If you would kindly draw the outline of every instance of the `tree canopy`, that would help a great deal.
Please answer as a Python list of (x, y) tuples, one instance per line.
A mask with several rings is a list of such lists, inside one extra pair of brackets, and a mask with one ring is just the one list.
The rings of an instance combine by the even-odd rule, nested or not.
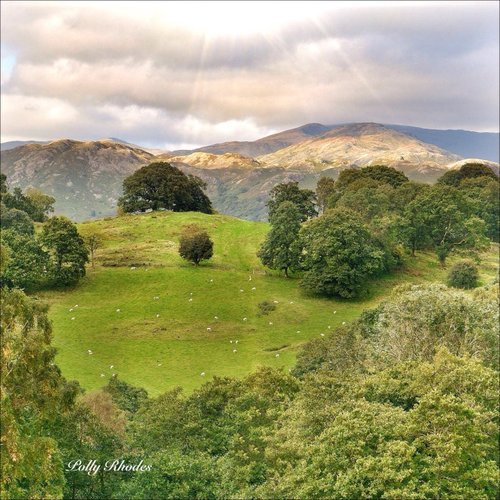
[(142, 212), (148, 210), (157, 210), (164, 209), (178, 212), (195, 211), (206, 213), (212, 213), (212, 207), (210, 201), (203, 191), (205, 185), (203, 181), (197, 177), (185, 174), (180, 170), (166, 162), (155, 162), (140, 169), (123, 181), (123, 195), (119, 201), (119, 207), (125, 212)]
[(315, 206), (316, 196), (314, 191), (307, 189), (300, 189), (298, 182), (293, 181), (291, 182), (278, 184), (269, 192), (269, 200), (267, 204), (269, 215), (269, 221), (272, 222), (275, 212), (281, 204), (286, 201), (293, 203), (296, 205), (299, 211), (302, 223), (303, 222), (318, 215)]
[(76, 283), (79, 279), (85, 275), (85, 264), (89, 261), (88, 257), (89, 253), (84, 240), (79, 234), (75, 225), (68, 219), (64, 217), (51, 217), (44, 225), (40, 237), (40, 241), (44, 250), (50, 255), (52, 280), (55, 284), (62, 285), (70, 285)]
[(313, 292), (331, 296), (350, 297), (357, 295), (368, 278), (382, 271), (384, 267), (384, 252), (364, 226), (360, 218), (352, 211), (345, 209), (339, 209), (330, 211), (306, 224), (301, 231), (301, 241), (303, 246), (302, 259), (302, 267), (304, 271), (302, 282), (303, 287)]
[(466, 163), (458, 169), (449, 170), (440, 177), (437, 182), (440, 184), (444, 184), (458, 187), (463, 180), (481, 177), (489, 177), (498, 181), (498, 177), (489, 166), (479, 163), (472, 163)]
[(299, 239), (299, 234), (301, 226), (301, 215), (296, 204), (289, 201), (284, 201), (276, 209), (273, 214), (271, 229), (268, 234), (258, 253), (262, 263), (270, 268), (284, 271), (287, 278), (289, 269), (293, 271), (300, 269), (300, 265), (299, 261), (301, 252), (301, 247)]
[(199, 229), (188, 229), (181, 235), (179, 247), (179, 253), (181, 257), (193, 263), (198, 266), (202, 260), (209, 260), (213, 255), (213, 243), (207, 232)]

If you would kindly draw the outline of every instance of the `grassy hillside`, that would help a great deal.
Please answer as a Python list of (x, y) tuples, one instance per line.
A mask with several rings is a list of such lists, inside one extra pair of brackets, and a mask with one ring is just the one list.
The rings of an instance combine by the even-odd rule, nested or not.
[[(156, 395), (179, 384), (189, 392), (213, 376), (242, 376), (261, 364), (289, 368), (293, 365), (297, 349), (300, 344), (358, 316), (365, 308), (373, 306), (389, 293), (391, 288), (402, 281), (442, 281), (447, 273), (439, 268), (433, 255), (424, 254), (410, 261), (407, 270), (373, 283), (367, 296), (357, 301), (338, 301), (308, 297), (299, 289), (297, 279), (286, 279), (262, 268), (255, 254), (268, 229), (268, 224), (240, 220), (225, 216), (184, 213), (159, 212), (100, 220), (79, 224), (81, 234), (99, 232), (104, 239), (103, 247), (97, 251), (95, 269), (89, 267), (87, 277), (73, 290), (43, 293), (43, 297), (51, 303), (50, 314), (54, 327), (54, 344), (58, 350), (57, 361), (67, 379), (77, 379), (87, 389), (99, 388), (113, 374)], [(177, 254), (178, 238), (184, 227), (193, 224), (206, 228), (215, 243), (213, 259), (197, 268), (184, 262)], [(497, 252), (496, 246), (483, 260), (481, 279), (489, 280), (495, 275)], [(259, 316), (258, 304), (264, 300), (276, 301), (276, 309), (267, 316)]]

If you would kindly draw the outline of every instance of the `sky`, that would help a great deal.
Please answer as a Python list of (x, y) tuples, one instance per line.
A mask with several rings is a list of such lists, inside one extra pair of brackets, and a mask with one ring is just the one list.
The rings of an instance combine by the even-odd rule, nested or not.
[(26, 2), (1, 0), (1, 140), (50, 140), (60, 138), (84, 140), (114, 137), (144, 146), (173, 150), (233, 140), (252, 140), (311, 122), (327, 124), (369, 122), (497, 132), (499, 128), (499, 2), (372, 2), (237, 2)]

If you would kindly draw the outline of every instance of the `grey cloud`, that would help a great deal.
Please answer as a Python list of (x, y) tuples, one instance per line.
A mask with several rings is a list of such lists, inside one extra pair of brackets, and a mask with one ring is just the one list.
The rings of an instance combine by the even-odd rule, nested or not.
[[(498, 126), (498, 3), (411, 4), (377, 5), (333, 3), (332, 11), (293, 21), (269, 33), (209, 36), (166, 18), (134, 17), (117, 7), (113, 16), (88, 1), (83, 4), (2, 2), (2, 42), (17, 56), (17, 63), (9, 79), (2, 86), (3, 100), (18, 96), (46, 102), (65, 102), (78, 118), (78, 122), (67, 122), (64, 129), (54, 121), (45, 130), (56, 136), (90, 134), (93, 124), (104, 135), (125, 135), (131, 142), (205, 143), (243, 138), (231, 134), (231, 127), (220, 123), (234, 123), (233, 134), (257, 134), (310, 122), (380, 121), (433, 127), (492, 129)], [(25, 131), (24, 136), (43, 132), (44, 117), (32, 112), (21, 125), (12, 106), (1, 113), (11, 136)], [(123, 110), (132, 125), (128, 125), (118, 110)], [(151, 120), (141, 126), (136, 117)]]

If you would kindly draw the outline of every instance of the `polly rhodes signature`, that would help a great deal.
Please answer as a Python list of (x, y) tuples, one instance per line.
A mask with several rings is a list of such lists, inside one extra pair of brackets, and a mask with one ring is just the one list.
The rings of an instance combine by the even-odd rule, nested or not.
[(65, 471), (68, 472), (74, 471), (81, 472), (85, 472), (90, 476), (96, 475), (101, 469), (105, 472), (149, 472), (153, 466), (145, 464), (143, 460), (136, 464), (125, 463), (125, 460), (116, 459), (107, 461), (103, 464), (99, 463), (95, 460), (84, 461), (77, 459), (78, 460), (73, 460), (67, 463)]

